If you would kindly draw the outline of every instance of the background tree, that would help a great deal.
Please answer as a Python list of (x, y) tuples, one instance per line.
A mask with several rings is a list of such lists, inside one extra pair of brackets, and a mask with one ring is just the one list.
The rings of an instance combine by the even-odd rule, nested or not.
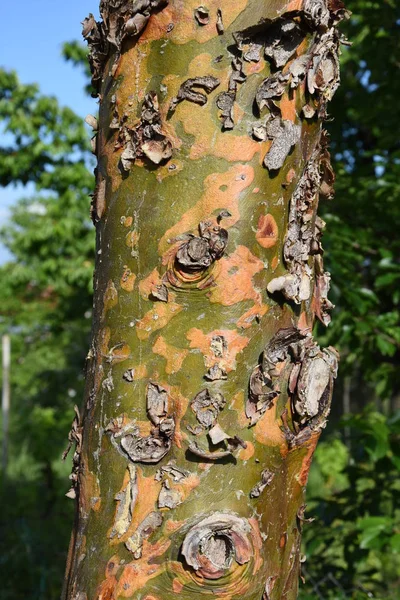
[[(327, 265), (335, 284), (330, 294), (336, 305), (335, 317), (322, 344), (335, 343), (343, 357), (334, 399), (331, 427), (318, 447), (308, 487), (309, 515), (317, 515), (318, 521), (304, 527), (306, 542), (305, 586), (301, 586), (301, 598), (366, 598), (369, 592), (377, 598), (396, 598), (398, 554), (398, 457), (399, 437), (396, 419), (381, 414), (395, 409), (398, 396), (398, 298), (395, 291), (398, 274), (398, 193), (397, 98), (399, 51), (394, 42), (398, 36), (399, 10), (395, 3), (348, 2), (353, 18), (341, 27), (353, 41), (352, 48), (342, 48), (342, 84), (329, 111), (336, 117), (327, 124), (332, 136), (333, 158), (337, 175), (335, 205), (322, 204), (328, 225), (324, 238)], [(53, 178), (51, 196), (44, 180), (34, 197), (25, 199), (14, 211), (2, 238), (17, 258), (1, 268), (2, 331), (13, 330), (13, 408), (11, 460), (7, 481), (2, 480), (0, 548), (3, 598), (57, 599), (62, 576), (72, 505), (64, 497), (68, 467), (59, 461), (70, 422), (73, 404), (81, 395), (83, 384), (83, 361), (88, 345), (89, 316), (93, 247), (92, 227), (82, 223), (82, 215), (88, 215), (88, 194), (92, 189), (89, 147), (79, 117), (73, 119), (82, 133), (79, 152), (69, 153), (61, 181), (71, 178), (75, 186), (75, 198), (59, 195), (57, 178)], [(33, 178), (33, 171), (15, 165), (34, 149), (27, 162), (47, 167), (52, 150), (36, 136), (34, 145), (26, 144), (24, 124), (30, 131), (51, 134), (52, 126), (46, 127), (45, 113), (32, 110), (37, 100), (55, 107), (54, 119), (60, 124), (62, 111), (55, 101), (16, 82), (11, 86), (7, 72), (1, 83), (1, 120), (9, 128), (13, 157), (2, 174), (2, 184), (20, 181), (19, 174), (25, 172), (24, 182)], [(370, 400), (382, 411), (363, 413), (339, 427), (337, 419), (343, 409), (343, 379), (351, 376), (351, 401), (353, 413)], [(42, 272), (42, 264), (54, 263), (50, 280), (58, 292), (50, 301), (46, 293), (49, 277)], [(86, 239), (85, 246), (76, 252), (67, 229)], [(76, 43), (68, 56), (79, 60), (86, 52)], [(38, 202), (54, 214), (51, 222), (42, 207), (33, 214), (28, 212)], [(9, 116), (14, 113), (14, 97), (24, 106), (9, 124)], [(55, 245), (49, 231), (57, 224), (60, 243)], [(360, 146), (361, 130), (373, 145)], [(89, 168), (83, 177), (78, 155)], [(377, 333), (396, 348), (377, 342)], [(383, 288), (378, 285), (379, 277), (388, 275)], [(52, 485), (49, 479), (46, 463), (50, 463)], [(79, 203), (77, 210), (69, 209), (75, 201)], [(386, 326), (380, 315), (389, 315)], [(346, 152), (348, 138), (352, 159)]]

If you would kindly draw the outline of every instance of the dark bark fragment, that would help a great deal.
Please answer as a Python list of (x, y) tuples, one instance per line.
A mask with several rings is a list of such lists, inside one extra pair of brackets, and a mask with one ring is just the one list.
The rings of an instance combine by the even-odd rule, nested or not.
[(122, 0), (101, 0), (100, 5), (101, 22), (96, 22), (91, 12), (88, 17), (84, 19), (82, 34), (89, 46), (89, 62), (92, 74), (92, 83), (97, 91), (101, 82), (105, 65), (111, 54), (115, 51), (114, 63), (111, 67), (111, 74), (113, 75), (118, 64), (124, 39), (128, 37), (137, 36), (143, 31), (152, 13), (163, 8), (168, 4), (168, 0)]
[(330, 12), (327, 5), (327, 0), (305, 0), (303, 9), (305, 18), (312, 28), (320, 28), (327, 29), (329, 25), (330, 19)]
[(216, 364), (209, 368), (209, 369), (204, 377), (205, 379), (210, 381), (225, 380), (227, 379), (227, 374), (225, 370), (221, 368), (218, 364)]
[(279, 363), (286, 361), (289, 355), (289, 349), (295, 347), (305, 336), (298, 330), (294, 328), (280, 329), (271, 339), (266, 346), (263, 352), (261, 362), (254, 370), (250, 378), (249, 391), (249, 396), (246, 405), (246, 415), (250, 420), (250, 425), (254, 425), (272, 405), (273, 401), (281, 392), (281, 383), (280, 370), (277, 369)]
[(275, 475), (271, 470), (266, 469), (261, 472), (261, 481), (254, 486), (250, 492), (250, 497), (255, 498), (259, 497), (266, 487), (270, 485)]
[(134, 127), (127, 126), (124, 117), (120, 126), (119, 135), (115, 147), (117, 149), (123, 147), (124, 149), (121, 155), (120, 162), (123, 171), (128, 172), (137, 157), (148, 159), (155, 164), (159, 164), (164, 161), (168, 160), (172, 155), (172, 145), (170, 141), (163, 132), (160, 111), (156, 92), (149, 92), (145, 97), (142, 106), (140, 122)]
[(221, 118), (223, 122), (223, 127), (225, 130), (229, 130), (233, 129), (234, 125), (233, 114), (233, 108), (236, 96), (236, 93), (232, 92), (223, 92), (219, 94), (216, 100), (217, 107), (221, 110)]
[(197, 394), (191, 403), (191, 407), (198, 421), (203, 427), (208, 428), (212, 427), (215, 424), (219, 414), (226, 404), (225, 398), (219, 393), (212, 395), (207, 388)]
[(184, 100), (196, 103), (202, 106), (207, 103), (207, 96), (200, 92), (194, 90), (194, 88), (200, 88), (205, 90), (208, 95), (210, 93), (219, 86), (220, 82), (218, 79), (212, 76), (202, 76), (200, 77), (192, 78), (185, 81), (180, 87), (177, 96), (172, 99), (169, 109), (169, 111), (174, 111), (177, 105)]
[(156, 285), (151, 291), (150, 295), (152, 299), (158, 300), (162, 302), (168, 302), (169, 296), (168, 289), (165, 284), (159, 284), (161, 285)]
[(222, 13), (221, 9), (217, 9), (217, 17), (216, 26), (218, 34), (221, 35), (224, 33), (224, 27)]
[[(321, 146), (319, 145), (313, 153), (307, 165), (290, 202), (289, 223), (284, 245), (284, 260), (289, 272), (288, 274), (271, 280), (267, 287), (268, 292), (272, 294), (279, 291), (288, 299), (298, 304), (311, 298), (313, 270), (319, 270), (320, 281), (317, 290), (322, 300), (318, 300), (317, 316), (326, 323), (329, 318), (326, 312), (332, 305), (327, 301), (329, 274), (323, 272), (322, 255), (322, 249), (320, 239), (324, 225), (322, 220), (315, 216), (318, 204), (318, 195), (322, 179), (320, 168)], [(324, 135), (321, 139), (323, 157), (326, 162), (326, 139)]]
[(271, 171), (279, 170), (283, 165), (286, 158), (295, 144), (299, 141), (301, 133), (301, 127), (288, 120), (283, 120), (278, 117), (268, 122), (266, 129), (267, 138), (272, 139), (273, 141), (270, 149), (267, 153), (264, 159), (264, 165)]
[(305, 36), (305, 32), (301, 29), (297, 23), (292, 20), (283, 18), (276, 21), (267, 29), (266, 34), (265, 57), (271, 60), (274, 67), (278, 69), (282, 68), (294, 54), (297, 48), (303, 40)]
[(266, 78), (260, 85), (256, 93), (256, 103), (261, 114), (263, 110), (266, 107), (271, 113), (280, 114), (280, 109), (276, 102), (276, 101), (280, 99), (285, 92), (287, 87), (287, 83), (289, 76), (288, 74), (284, 75), (281, 73), (276, 73), (270, 77)]
[(216, 260), (220, 259), (224, 252), (228, 239), (228, 232), (219, 226), (209, 221), (199, 223), (199, 231), (200, 237), (193, 236), (178, 249), (176, 256), (176, 263), (181, 270), (190, 273), (195, 273), (206, 269)]
[(74, 455), (72, 461), (72, 470), (69, 478), (72, 482), (71, 487), (65, 495), (73, 500), (77, 497), (80, 468), (80, 458), (82, 446), (82, 423), (78, 407), (75, 404), (74, 408), (75, 414), (70, 431), (68, 435), (68, 444), (66, 449), (62, 455), (62, 460), (66, 459), (73, 445), (75, 445)]

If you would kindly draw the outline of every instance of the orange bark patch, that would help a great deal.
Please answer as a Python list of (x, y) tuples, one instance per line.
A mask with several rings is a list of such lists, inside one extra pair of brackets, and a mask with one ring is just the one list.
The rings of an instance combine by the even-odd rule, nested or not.
[(170, 545), (170, 540), (161, 540), (154, 544), (150, 544), (147, 540), (143, 540), (143, 546), (142, 557), (138, 560), (125, 566), (117, 585), (115, 592), (116, 598), (130, 598), (139, 590), (144, 588), (148, 581), (156, 577), (164, 571), (166, 567), (166, 563), (160, 564), (154, 564), (154, 559), (164, 554)]
[(188, 350), (176, 348), (176, 347), (167, 343), (165, 339), (161, 336), (159, 336), (156, 341), (152, 349), (154, 353), (158, 354), (166, 359), (166, 365), (165, 370), (167, 374), (172, 374), (177, 372), (181, 369), (182, 364), (189, 352)]
[(262, 539), (260, 531), (259, 524), (256, 518), (250, 518), (249, 521), (252, 529), (251, 534), (253, 545), (254, 552), (253, 559), (254, 560), (253, 575), (257, 573), (261, 567), (263, 560), (260, 553), (262, 548)]
[(161, 483), (156, 481), (153, 476), (145, 477), (141, 468), (137, 466), (137, 478), (138, 494), (136, 503), (133, 511), (132, 518), (128, 531), (120, 539), (116, 539), (110, 542), (113, 543), (119, 543), (121, 540), (124, 541), (134, 533), (139, 525), (149, 513), (156, 509), (157, 501), (161, 487)]
[(124, 269), (124, 271), (120, 282), (121, 288), (128, 292), (132, 292), (133, 290), (136, 278), (136, 276), (125, 264)]
[(172, 533), (176, 531), (182, 527), (186, 522), (187, 521), (175, 521), (171, 519), (168, 519), (165, 524), (165, 531), (169, 533)]
[(295, 169), (291, 168), (288, 172), (286, 176), (286, 181), (288, 184), (292, 183), (293, 180), (296, 174), (296, 173)]
[(156, 267), (147, 277), (139, 282), (139, 289), (140, 293), (143, 297), (147, 299), (151, 293), (152, 289), (156, 286), (162, 283), (161, 277)]
[(285, 445), (285, 438), (283, 433), (280, 428), (279, 423), (276, 419), (275, 414), (275, 406), (270, 407), (256, 424), (253, 429), (255, 438), (261, 444), (269, 446)]
[(122, 216), (121, 219), (121, 224), (127, 228), (131, 226), (133, 221), (133, 220), (132, 216), (125, 217), (127, 216)]
[(116, 288), (112, 280), (109, 280), (104, 294), (103, 301), (103, 319), (107, 312), (118, 304), (118, 293)]
[[(239, 334), (237, 330), (214, 330), (206, 335), (201, 329), (193, 328), (187, 332), (187, 338), (190, 342), (190, 347), (196, 349), (200, 350), (204, 357), (205, 366), (209, 368), (216, 364), (228, 372), (236, 369), (236, 356), (248, 345), (250, 338), (244, 337)], [(213, 347), (213, 340), (222, 336), (227, 344), (217, 351)]]
[(270, 248), (274, 246), (277, 242), (278, 238), (278, 228), (275, 218), (270, 214), (266, 214), (259, 217), (257, 230), (256, 235), (257, 242), (264, 248)]
[(279, 263), (279, 259), (278, 256), (275, 256), (271, 261), (271, 267), (273, 271), (276, 269)]
[(256, 304), (242, 315), (237, 322), (237, 327), (244, 329), (250, 328), (253, 323), (253, 321), (257, 318), (261, 319), (266, 313), (269, 309), (268, 305), (262, 304), (260, 305)]
[(223, 224), (224, 228), (229, 228), (240, 219), (239, 202), (241, 192), (249, 186), (253, 180), (254, 176), (254, 170), (250, 165), (239, 165), (233, 166), (224, 173), (214, 173), (209, 175), (204, 182), (204, 192), (202, 197), (193, 207), (183, 214), (179, 222), (169, 229), (161, 239), (159, 245), (159, 250), (161, 254), (168, 250), (169, 245), (168, 240), (172, 240), (177, 236), (197, 229), (199, 223), (210, 216), (217, 211), (224, 209), (228, 210), (232, 216), (223, 220)]
[(174, 578), (172, 584), (173, 591), (176, 593), (180, 593), (182, 590), (184, 586), (183, 585), (177, 578)]
[(224, 257), (218, 262), (216, 278), (217, 286), (208, 293), (211, 302), (219, 303), (225, 306), (230, 306), (246, 300), (254, 300), (257, 304), (261, 304), (261, 295), (259, 291), (254, 288), (252, 277), (264, 268), (263, 262), (252, 254), (246, 246), (238, 246), (234, 252), (228, 257)]
[(247, 441), (246, 442), (247, 447), (245, 448), (241, 448), (239, 451), (236, 456), (241, 460), (245, 461), (248, 460), (254, 455), (255, 451), (254, 445), (251, 442)]
[(167, 325), (171, 319), (179, 313), (184, 308), (180, 305), (172, 302), (166, 303), (157, 303), (155, 307), (146, 313), (142, 319), (136, 324), (137, 335), (140, 340), (146, 340), (153, 332), (161, 329)]
[(296, 118), (296, 99), (295, 95), (291, 100), (286, 93), (282, 99), (279, 106), (281, 110), (282, 115), (282, 119), (287, 120), (294, 122)]
[(308, 450), (306, 455), (303, 459), (301, 469), (299, 473), (296, 478), (300, 485), (304, 487), (307, 483), (309, 471), (311, 466), (313, 455), (319, 439), (319, 434), (315, 434), (307, 441), (307, 446)]
[(117, 582), (116, 575), (120, 566), (119, 562), (119, 558), (116, 554), (107, 562), (106, 573), (106, 579), (101, 583), (97, 589), (95, 598), (98, 600), (116, 600), (116, 597), (114, 593)]
[[(230, 408), (231, 408), (237, 412), (238, 423), (241, 428), (248, 427), (248, 419), (245, 413), (245, 407), (244, 392), (240, 391), (234, 395), (230, 404)], [(249, 442), (245, 442), (248, 444), (249, 446)]]

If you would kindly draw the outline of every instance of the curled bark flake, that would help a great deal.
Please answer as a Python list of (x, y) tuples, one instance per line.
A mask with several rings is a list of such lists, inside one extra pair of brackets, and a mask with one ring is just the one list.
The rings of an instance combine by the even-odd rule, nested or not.
[(263, 41), (255, 40), (250, 42), (247, 50), (243, 51), (243, 59), (247, 62), (253, 62), (258, 63), (261, 59), (261, 54), (263, 47)]
[(271, 113), (280, 114), (279, 106), (275, 102), (280, 99), (286, 90), (286, 86), (288, 79), (288, 75), (282, 75), (280, 72), (272, 76), (265, 79), (260, 85), (256, 93), (256, 101), (260, 114), (266, 107)]
[(255, 498), (259, 497), (266, 487), (270, 485), (275, 475), (275, 473), (266, 469), (261, 472), (261, 481), (254, 486), (250, 492), (250, 497)]
[(189, 451), (193, 454), (205, 460), (216, 461), (228, 457), (232, 455), (232, 451), (228, 449), (226, 450), (222, 450), (213, 452), (206, 450), (202, 448), (195, 442), (191, 442), (188, 447)]
[(125, 123), (121, 126), (116, 144), (116, 149), (123, 147), (124, 149), (119, 160), (123, 171), (128, 172), (136, 158), (146, 158), (155, 164), (159, 164), (164, 161), (168, 160), (172, 155), (172, 145), (170, 141), (163, 132), (162, 128), (162, 124), (157, 94), (154, 92), (149, 92), (145, 97), (142, 105), (140, 122), (134, 127), (130, 127)]
[(127, 369), (123, 374), (123, 379), (128, 382), (133, 382), (134, 380), (134, 376), (135, 372), (134, 368), (129, 368), (131, 369)]
[(212, 580), (220, 578), (230, 569), (234, 562), (240, 565), (248, 563), (252, 557), (253, 548), (250, 539), (251, 528), (247, 520), (230, 513), (216, 512), (203, 519), (189, 530), (183, 542), (181, 551), (187, 565), (193, 568), (199, 576)]
[(280, 169), (283, 165), (286, 158), (292, 149), (299, 140), (301, 135), (301, 127), (288, 120), (283, 120), (278, 117), (268, 122), (266, 132), (268, 138), (273, 140), (272, 144), (264, 159), (264, 164), (269, 171), (275, 171)]
[(148, 539), (155, 530), (162, 525), (163, 517), (160, 512), (153, 511), (148, 514), (140, 524), (135, 532), (125, 543), (126, 548), (132, 553), (135, 559), (139, 559), (142, 554), (142, 547), (144, 539)]
[(292, 62), (289, 67), (290, 85), (290, 89), (296, 89), (306, 76), (309, 59), (309, 55), (301, 55)]
[(150, 382), (147, 388), (147, 412), (150, 419), (154, 426), (159, 426), (162, 420), (168, 415), (169, 411), (168, 409), (169, 405), (168, 393), (165, 389), (158, 385)]
[(206, 7), (202, 6), (199, 6), (194, 12), (194, 16), (197, 22), (200, 26), (204, 26), (208, 24), (210, 20), (210, 16), (209, 11)]
[(92, 131), (97, 131), (98, 129), (98, 122), (97, 118), (90, 114), (88, 114), (85, 118), (85, 122), (94, 130)]
[(155, 477), (155, 481), (162, 481), (166, 474), (171, 477), (174, 482), (178, 482), (190, 476), (190, 472), (186, 470), (181, 467), (178, 467), (174, 461), (170, 461), (168, 464), (161, 467), (157, 471)]
[(92, 84), (98, 91), (102, 78), (104, 68), (110, 55), (114, 53), (115, 57), (114, 63), (110, 66), (110, 72), (114, 75), (122, 50), (122, 45), (125, 38), (140, 35), (147, 23), (151, 14), (167, 5), (169, 0), (112, 0), (101, 0), (100, 5), (101, 22), (96, 22), (92, 14), (84, 20), (82, 34), (89, 46), (89, 62), (92, 74)]
[(168, 289), (165, 284), (159, 284), (161, 285), (157, 285), (151, 290), (150, 297), (153, 299), (163, 302), (168, 302), (169, 296)]
[(219, 424), (216, 424), (209, 430), (208, 435), (213, 445), (216, 445), (227, 440), (231, 439), (231, 435), (230, 437), (226, 432), (225, 433)]
[(233, 108), (236, 97), (238, 86), (246, 80), (246, 76), (243, 70), (243, 63), (240, 57), (235, 57), (232, 61), (231, 65), (232, 67), (232, 72), (229, 79), (228, 91), (220, 93), (217, 97), (216, 102), (217, 106), (221, 111), (221, 117), (223, 124), (223, 130), (230, 130), (234, 128), (233, 112)]
[(101, 176), (101, 174), (98, 174), (97, 179), (95, 190), (93, 196), (92, 194), (91, 210), (90, 212), (92, 221), (95, 225), (99, 221), (100, 221), (105, 211), (106, 207), (106, 179)]
[(172, 440), (175, 430), (175, 422), (170, 413), (168, 393), (165, 389), (158, 385), (150, 382), (147, 388), (147, 413), (150, 420), (154, 426), (149, 436), (141, 437), (139, 432), (139, 428), (135, 426), (130, 428), (129, 433), (119, 432), (120, 442), (122, 451), (129, 457), (132, 462), (141, 462), (147, 464), (151, 464), (159, 462), (169, 451), (172, 445)]
[(232, 61), (231, 65), (232, 67), (232, 72), (230, 76), (229, 83), (229, 91), (236, 93), (238, 85), (243, 83), (247, 77), (243, 70), (243, 63), (240, 57), (235, 57)]
[(215, 261), (221, 258), (224, 252), (228, 239), (228, 232), (223, 228), (208, 221), (200, 223), (199, 228), (200, 237), (193, 236), (178, 249), (176, 256), (176, 263), (183, 272), (194, 273), (205, 270)]
[[(318, 146), (308, 162), (290, 201), (289, 218), (289, 223), (284, 245), (284, 260), (289, 273), (271, 280), (266, 288), (270, 294), (281, 292), (285, 298), (299, 304), (310, 299), (312, 286), (313, 266), (316, 273), (318, 263), (319, 274), (323, 274), (322, 262), (318, 257), (322, 252), (320, 241), (322, 231), (321, 222), (315, 215), (318, 203), (318, 195), (321, 183), (321, 175), (319, 163), (322, 149)], [(325, 288), (322, 295), (326, 295), (327, 291)]]
[[(151, 436), (141, 437), (138, 429), (134, 432), (121, 438), (121, 447), (128, 457), (134, 462), (141, 462), (147, 464), (151, 464), (158, 463), (170, 450), (172, 443), (171, 436), (158, 436), (156, 430)], [(174, 422), (172, 418), (169, 423), (170, 431), (174, 429)]]
[(221, 335), (214, 335), (211, 340), (210, 345), (211, 349), (213, 353), (216, 358), (222, 358), (226, 352), (228, 347), (227, 342), (225, 337)]
[(219, 414), (226, 404), (226, 401), (222, 394), (218, 393), (212, 395), (207, 388), (197, 394), (191, 403), (191, 407), (199, 423), (206, 428), (212, 427), (215, 423)]
[(235, 92), (223, 92), (219, 94), (216, 100), (217, 107), (221, 110), (221, 117), (223, 124), (223, 128), (226, 130), (230, 130), (234, 128), (233, 112), (233, 108), (236, 96)]
[(279, 330), (270, 340), (264, 349), (260, 363), (254, 370), (250, 378), (248, 399), (246, 405), (246, 415), (250, 420), (250, 425), (254, 425), (272, 405), (274, 399), (280, 394), (281, 390), (280, 370), (277, 369), (278, 365), (288, 359), (289, 355), (289, 350), (294, 348), (305, 336), (298, 329), (292, 328)]
[(311, 54), (311, 58), (307, 74), (307, 85), (308, 91), (311, 95), (317, 94), (321, 101), (320, 117), (325, 117), (325, 112), (326, 102), (331, 100), (340, 83), (339, 50), (339, 36), (336, 28), (331, 28), (321, 36), (319, 40), (312, 49)]
[(128, 482), (123, 490), (117, 493), (114, 498), (118, 503), (114, 524), (110, 536), (111, 539), (116, 536), (119, 538), (127, 532), (131, 522), (134, 509), (138, 495), (137, 475), (135, 466), (129, 464), (127, 468), (129, 477)]
[(224, 33), (224, 27), (222, 13), (221, 9), (217, 9), (217, 15), (216, 26), (218, 34), (221, 35)]
[(303, 10), (306, 21), (314, 28), (320, 28), (327, 29), (329, 25), (330, 19), (330, 12), (327, 5), (327, 0), (305, 0)]
[(72, 461), (72, 469), (69, 478), (72, 482), (71, 487), (66, 494), (66, 496), (74, 500), (77, 496), (80, 467), (80, 459), (82, 447), (82, 423), (78, 407), (75, 404), (74, 408), (75, 414), (68, 437), (68, 444), (66, 449), (62, 455), (62, 460), (66, 459), (73, 445), (75, 445), (74, 455)]
[(290, 19), (281, 18), (274, 22), (266, 31), (265, 57), (271, 60), (272, 64), (275, 68), (280, 69), (291, 59), (298, 47), (305, 37), (305, 33), (296, 22)]
[(168, 481), (164, 481), (158, 498), (158, 508), (164, 508), (173, 509), (182, 503), (183, 500), (182, 495), (179, 490), (172, 488), (171, 487)]
[(301, 429), (319, 430), (325, 426), (327, 417), (329, 413), (334, 380), (337, 374), (338, 360), (338, 353), (331, 347), (321, 350), (317, 343), (310, 339), (304, 345), (303, 352), (304, 356), (300, 359), (301, 365), (298, 374), (295, 390), (292, 397), (292, 408), (295, 421)]
[(204, 106), (207, 102), (207, 96), (193, 88), (200, 88), (205, 90), (207, 94), (209, 94), (220, 85), (220, 81), (215, 77), (209, 75), (188, 79), (180, 87), (177, 96), (172, 99), (169, 109), (169, 111), (174, 111), (177, 105), (184, 100), (185, 100)]
[(209, 381), (226, 380), (227, 378), (227, 374), (225, 370), (221, 368), (218, 364), (215, 364), (211, 367), (210, 367), (204, 377), (205, 379)]

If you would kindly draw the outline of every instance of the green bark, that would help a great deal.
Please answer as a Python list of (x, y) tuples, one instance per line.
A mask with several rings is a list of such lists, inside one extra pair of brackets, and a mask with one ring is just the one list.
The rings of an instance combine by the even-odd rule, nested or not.
[(338, 36), (335, 24), (346, 14), (340, 1), (212, 0), (202, 7), (190, 0), (128, 2), (103, 0), (101, 25), (88, 18), (83, 29), (90, 45), (93, 79), (99, 90), (100, 112), (96, 138), (97, 184), (92, 210), (97, 232), (93, 342), (89, 353), (83, 423), (76, 417), (70, 438), (77, 443), (70, 495), (77, 497), (77, 517), (71, 544), (63, 597), (69, 600), (135, 598), (165, 600), (178, 593), (187, 600), (204, 597), (288, 600), (297, 598), (305, 485), (312, 455), (328, 414), (337, 359), (334, 349), (321, 350), (310, 335), (315, 315), (327, 323), (329, 274), (324, 273), (320, 238), (324, 223), (316, 215), (319, 192), (331, 196), (332, 174), (322, 126), (326, 105), (338, 85)]

